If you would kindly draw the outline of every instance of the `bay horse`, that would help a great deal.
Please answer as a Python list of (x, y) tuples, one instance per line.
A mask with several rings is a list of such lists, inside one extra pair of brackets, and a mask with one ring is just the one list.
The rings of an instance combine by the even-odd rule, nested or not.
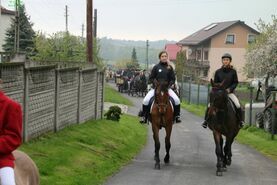
[(12, 151), (15, 158), (15, 169), (14, 167), (16, 185), (38, 185), (40, 184), (39, 173), (38, 169), (36, 165), (32, 159), (25, 153), (21, 151), (18, 150)]
[[(222, 176), (224, 171), (228, 170), (227, 169), (226, 165), (229, 166), (231, 165), (232, 152), (231, 148), (232, 144), (240, 129), (239, 124), (239, 120), (236, 115), (235, 106), (228, 97), (228, 94), (225, 89), (224, 85), (224, 81), (218, 84), (214, 83), (211, 78), (211, 83), (212, 89), (210, 93), (210, 106), (207, 111), (208, 118), (209, 122), (208, 126), (213, 132), (214, 139), (216, 147), (215, 151), (217, 158), (217, 163), (216, 168), (217, 166), (216, 175), (218, 176)], [(227, 138), (223, 149), (223, 139), (222, 134)]]
[(162, 81), (158, 82), (156, 79), (154, 82), (155, 86), (154, 103), (153, 101), (152, 109), (150, 113), (150, 121), (152, 125), (153, 137), (155, 144), (155, 157), (154, 155), (155, 163), (155, 169), (160, 169), (160, 159), (159, 154), (160, 146), (159, 135), (159, 131), (163, 126), (165, 129), (166, 133), (165, 142), (166, 154), (164, 158), (164, 161), (166, 164), (169, 163), (170, 157), (169, 153), (171, 146), (170, 139), (171, 135), (174, 116), (173, 108), (171, 104), (168, 92), (168, 83), (164, 81)]

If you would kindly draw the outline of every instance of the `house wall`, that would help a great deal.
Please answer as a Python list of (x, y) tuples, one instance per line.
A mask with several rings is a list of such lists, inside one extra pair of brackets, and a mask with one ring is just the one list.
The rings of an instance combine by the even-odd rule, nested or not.
[(220, 68), (222, 64), (221, 60), (221, 56), (225, 53), (227, 52), (231, 54), (232, 56), (232, 63), (231, 63), (237, 71), (239, 81), (244, 81), (246, 80), (246, 76), (243, 72), (243, 68), (245, 64), (245, 60), (244, 58), (246, 50), (245, 48), (227, 48), (229, 49), (223, 48), (210, 48), (209, 55), (210, 67), (208, 75), (208, 81), (210, 78), (214, 78), (215, 71), (219, 68)]
[[(248, 44), (248, 34), (254, 34), (254, 33), (250, 31), (247, 27), (240, 25), (235, 25), (213, 37), (211, 40), (211, 48), (246, 48)], [(233, 44), (227, 44), (225, 43), (227, 35), (228, 34), (234, 34), (235, 36), (235, 43)]]
[[(217, 35), (211, 39), (211, 47), (209, 53), (210, 68), (208, 76), (209, 79), (214, 76), (215, 71), (221, 66), (221, 56), (225, 53), (229, 53), (232, 55), (233, 61), (232, 59), (232, 64), (236, 69), (238, 73), (239, 82), (240, 81), (245, 81), (247, 78), (245, 74), (243, 72), (243, 68), (245, 65), (246, 61), (245, 59), (246, 49), (248, 45), (248, 35), (251, 34), (256, 34), (250, 31), (247, 27), (240, 25), (236, 25), (232, 27)], [(234, 34), (235, 36), (235, 40), (234, 44), (227, 44), (225, 43), (227, 35), (228, 34)]]
[(2, 14), (0, 12), (0, 52), (4, 52), (3, 51), (2, 45), (4, 44), (6, 31), (10, 26), (12, 21), (13, 16), (12, 15)]

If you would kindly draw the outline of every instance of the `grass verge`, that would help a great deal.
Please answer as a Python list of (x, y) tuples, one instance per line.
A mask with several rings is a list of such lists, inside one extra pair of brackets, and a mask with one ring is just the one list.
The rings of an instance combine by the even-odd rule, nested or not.
[(105, 85), (104, 96), (104, 101), (106, 102), (110, 102), (120, 104), (124, 104), (130, 106), (134, 105), (133, 104), (130, 100), (124, 97), (117, 91), (108, 85)]
[(67, 128), (55, 134), (51, 133), (24, 144), (20, 148), (20, 150), (24, 151), (30, 155), (37, 165), (39, 169), (41, 177), (41, 185), (65, 185), (81, 185), (88, 184), (92, 185), (101, 184), (110, 176), (120, 169), (124, 165), (128, 163), (140, 150), (146, 142), (147, 129), (139, 124), (137, 117), (123, 115), (119, 122), (115, 122), (106, 120), (92, 121), (79, 125), (75, 125)]
[(192, 113), (201, 117), (205, 117), (204, 116), (206, 108), (206, 106), (205, 105), (201, 105), (189, 104), (188, 102), (184, 101), (181, 103), (181, 107)]
[(277, 161), (277, 139), (273, 140), (271, 138), (271, 134), (268, 133), (261, 129), (255, 127), (251, 127), (247, 125), (242, 129), (240, 131), (236, 139), (240, 143), (248, 145), (254, 148), (263, 154), (267, 156), (272, 159)]

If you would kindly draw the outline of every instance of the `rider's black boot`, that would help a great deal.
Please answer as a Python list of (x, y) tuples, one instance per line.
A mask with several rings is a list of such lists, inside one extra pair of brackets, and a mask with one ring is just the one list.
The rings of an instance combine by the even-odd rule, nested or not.
[(205, 114), (205, 119), (203, 123), (202, 122), (202, 127), (205, 128), (207, 128), (208, 124), (208, 112), (209, 108), (207, 108)]
[(175, 114), (175, 119), (176, 123), (180, 123), (181, 122), (180, 115), (180, 105), (181, 104), (177, 105), (174, 107), (175, 111), (174, 109), (175, 113), (174, 116)]
[(239, 126), (241, 129), (244, 125), (243, 114), (243, 112), (241, 108), (237, 108), (237, 110), (236, 115), (239, 121)]
[(144, 124), (147, 123), (148, 119), (148, 106), (144, 105), (143, 104), (142, 110), (140, 123)]

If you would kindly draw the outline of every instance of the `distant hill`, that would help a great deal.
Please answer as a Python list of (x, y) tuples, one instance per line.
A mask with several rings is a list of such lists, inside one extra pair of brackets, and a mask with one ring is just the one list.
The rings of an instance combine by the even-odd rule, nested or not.
[[(142, 41), (122, 40), (112, 39), (104, 37), (100, 39), (100, 55), (105, 61), (109, 61), (110, 64), (122, 59), (130, 59), (133, 48), (135, 48), (137, 53), (137, 57), (139, 61), (139, 63), (144, 64), (145, 64), (146, 60), (146, 41)], [(176, 43), (176, 41), (160, 40), (158, 41), (149, 41), (149, 64), (153, 63), (157, 63), (158, 59), (158, 53), (162, 50), (163, 50), (165, 45), (169, 43)]]

